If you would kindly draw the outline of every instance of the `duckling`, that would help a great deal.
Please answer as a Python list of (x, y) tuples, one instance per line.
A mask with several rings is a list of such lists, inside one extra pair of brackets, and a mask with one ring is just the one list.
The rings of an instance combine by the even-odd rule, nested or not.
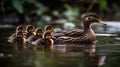
[(53, 37), (53, 39), (55, 39), (59, 37), (65, 35), (61, 33), (54, 32), (54, 28), (50, 25), (46, 25), (44, 29), (44, 31), (47, 31), (51, 33)]
[(8, 40), (12, 40), (11, 39), (16, 37), (16, 32), (17, 32), (20, 31), (18, 32), (23, 32), (24, 33), (25, 32), (25, 28), (23, 26), (19, 25), (18, 27), (17, 25), (16, 31), (15, 33), (11, 35), (8, 39)]
[(52, 36), (52, 40), (53, 38), (54, 43), (57, 43), (57, 40), (56, 39), (61, 36), (63, 36), (63, 34), (54, 32), (54, 28), (50, 25), (46, 25), (44, 29), (44, 31), (50, 32)]
[(27, 25), (26, 28), (26, 32), (25, 33), (26, 39), (30, 37), (31, 35), (35, 35), (35, 27), (32, 25)]
[(63, 31), (61, 32), (65, 35), (60, 37), (57, 39), (57, 40), (64, 43), (88, 43), (96, 40), (96, 36), (94, 32), (91, 27), (91, 23), (98, 22), (96, 23), (102, 24), (102, 20), (100, 19), (96, 13), (88, 13), (84, 16), (83, 21), (84, 29), (83, 30), (81, 29), (76, 29), (67, 31)]
[(16, 37), (12, 38), (13, 39), (8, 40), (8, 42), (17, 44), (17, 49), (21, 49), (25, 48), (26, 40), (24, 36), (24, 33), (19, 31), (17, 32), (16, 33)]
[(53, 27), (50, 25), (46, 25), (44, 29), (46, 30), (44, 31), (47, 31), (51, 33), (55, 32), (54, 31)]
[(30, 43), (38, 39), (43, 38), (42, 36), (43, 34), (43, 30), (41, 28), (37, 28), (35, 31), (36, 35), (34, 35), (30, 36), (27, 40), (28, 43)]
[(44, 31), (43, 38), (41, 39), (39, 39), (31, 43), (35, 45), (39, 45), (43, 46), (45, 51), (51, 51), (53, 48), (54, 40), (53, 42), (52, 36), (50, 32), (46, 31), (45, 33)]

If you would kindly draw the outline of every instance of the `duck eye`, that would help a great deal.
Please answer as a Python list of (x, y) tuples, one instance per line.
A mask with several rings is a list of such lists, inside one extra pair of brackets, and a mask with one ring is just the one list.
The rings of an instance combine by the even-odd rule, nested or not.
[(92, 18), (88, 17), (88, 21), (89, 20)]
[(88, 21), (92, 18), (89, 17), (86, 17), (85, 20)]
[(86, 20), (90, 20), (92, 18), (88, 17), (87, 16)]

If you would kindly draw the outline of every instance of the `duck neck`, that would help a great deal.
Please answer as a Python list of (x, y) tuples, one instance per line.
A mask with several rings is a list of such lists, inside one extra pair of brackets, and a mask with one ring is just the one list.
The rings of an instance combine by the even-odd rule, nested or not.
[(91, 32), (92, 30), (90, 23), (86, 23), (84, 22), (83, 26), (84, 24), (84, 32), (86, 33), (87, 32)]

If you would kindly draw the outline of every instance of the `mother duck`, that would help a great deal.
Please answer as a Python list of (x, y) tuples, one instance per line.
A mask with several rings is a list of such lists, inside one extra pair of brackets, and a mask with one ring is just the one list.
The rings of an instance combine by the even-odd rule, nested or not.
[(91, 23), (98, 22), (96, 23), (102, 24), (102, 20), (100, 19), (96, 13), (88, 13), (84, 16), (83, 21), (83, 26), (84, 24), (83, 30), (81, 29), (76, 29), (72, 30), (62, 31), (60, 32), (64, 34), (64, 36), (62, 36), (56, 39), (58, 42), (69, 43), (88, 43), (92, 42), (96, 40), (96, 36), (94, 32), (91, 27)]

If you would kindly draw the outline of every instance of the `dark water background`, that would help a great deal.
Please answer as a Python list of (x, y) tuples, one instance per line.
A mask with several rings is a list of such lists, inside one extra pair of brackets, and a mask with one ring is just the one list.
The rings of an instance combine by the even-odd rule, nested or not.
[[(96, 31), (96, 33), (102, 33), (97, 35), (97, 42), (93, 44), (74, 44), (59, 44), (56, 46), (54, 47), (56, 48), (55, 51), (51, 52), (36, 51), (30, 50), (24, 50), (20, 51), (15, 49), (15, 44), (11, 44), (7, 42), (7, 37), (14, 32), (15, 29), (10, 29), (6, 28), (2, 29), (1, 27), (0, 32), (0, 67), (120, 67), (120, 62), (119, 64), (120, 58), (120, 38), (119, 31), (120, 29), (115, 29), (117, 28), (109, 29), (113, 27), (110, 27), (109, 28), (110, 24), (108, 27), (103, 27), (102, 25), (102, 29), (100, 28), (99, 27)], [(102, 31), (97, 31), (98, 29)], [(111, 33), (109, 33), (113, 31), (115, 32)], [(117, 32), (114, 31), (116, 30)], [(74, 45), (76, 46), (73, 46)], [(85, 46), (86, 45), (88, 46)]]

